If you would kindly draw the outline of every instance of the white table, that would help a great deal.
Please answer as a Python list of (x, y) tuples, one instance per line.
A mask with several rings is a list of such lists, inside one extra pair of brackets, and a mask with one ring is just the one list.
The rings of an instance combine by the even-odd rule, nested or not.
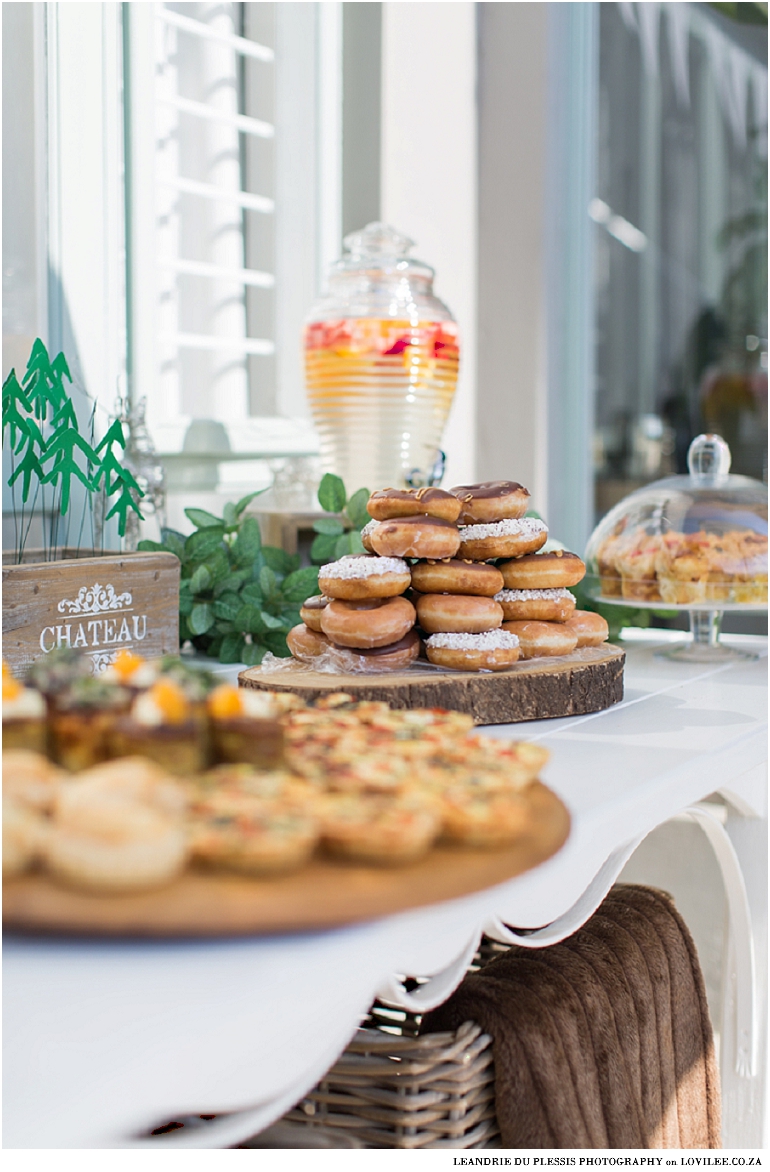
[[(487, 729), (491, 736), (523, 735), (547, 743), (553, 754), (543, 778), (568, 803), (573, 819), (571, 838), (559, 854), (532, 872), (475, 895), (342, 930), (258, 939), (193, 942), (100, 942), (6, 938), (4, 953), (4, 1147), (221, 1146), (236, 1143), (271, 1123), (312, 1087), (346, 1045), (375, 994), (414, 1009), (439, 1005), (459, 982), (482, 932), (537, 948), (569, 934), (593, 912), (636, 846), (650, 830), (690, 808), (717, 850), (729, 892), (734, 980), (722, 1041), (726, 1146), (760, 1147), (762, 1143), (766, 1009), (766, 672), (764, 659), (708, 667), (676, 663), (654, 655), (664, 634), (649, 632), (628, 643), (625, 701), (602, 714)], [(202, 1129), (176, 1132), (157, 1140), (133, 1140), (134, 1135), (182, 1114), (229, 1114)], [(398, 973), (433, 978), (411, 995), (403, 990)], [(766, 640), (736, 636), (727, 642), (766, 655)], [(550, 926), (519, 938), (504, 925), (533, 929)]]

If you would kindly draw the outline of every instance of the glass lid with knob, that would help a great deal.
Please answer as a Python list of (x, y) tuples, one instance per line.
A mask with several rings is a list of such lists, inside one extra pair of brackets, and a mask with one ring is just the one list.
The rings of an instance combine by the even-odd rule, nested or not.
[(688, 453), (689, 475), (675, 476), (652, 483), (629, 495), (609, 512), (594, 530), (586, 549), (586, 585), (593, 599), (605, 603), (690, 611), (694, 642), (717, 648), (722, 611), (766, 610), (768, 595), (768, 494), (766, 485), (748, 477), (729, 474), (731, 452), (722, 437), (715, 435), (702, 435), (693, 440)]

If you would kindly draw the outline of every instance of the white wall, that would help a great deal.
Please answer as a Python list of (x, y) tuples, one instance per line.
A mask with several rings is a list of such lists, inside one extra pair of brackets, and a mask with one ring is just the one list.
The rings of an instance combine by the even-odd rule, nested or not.
[(459, 384), (443, 441), (448, 460), (444, 486), (474, 481), (476, 474), (475, 447), (476, 371), (476, 4), (459, 1), (448, 3), (384, 3), (382, 29), (382, 185), (381, 218), (416, 240), (415, 255), (437, 269), (435, 291), (455, 315), (461, 332), (461, 366)]
[(514, 479), (525, 485), (532, 494), (532, 506), (548, 519), (547, 466), (548, 444), (546, 340), (546, 231), (548, 36), (548, 5), (532, 3), (480, 4), (479, 23), (479, 413), (477, 447), (481, 479)]

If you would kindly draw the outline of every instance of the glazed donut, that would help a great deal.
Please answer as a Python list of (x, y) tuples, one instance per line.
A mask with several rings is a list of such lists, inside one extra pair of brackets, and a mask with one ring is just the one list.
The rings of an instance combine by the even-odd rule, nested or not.
[(554, 589), (577, 585), (584, 577), (586, 570), (585, 563), (575, 554), (561, 549), (547, 553), (529, 554), (500, 564), (499, 568), (503, 576), (505, 587), (512, 589)]
[(548, 531), (544, 522), (535, 518), (523, 518), (521, 519), (507, 519), (495, 523), (470, 525), (460, 529), (460, 538), (459, 557), (482, 560), (506, 557), (514, 557), (533, 552), (546, 543)]
[(419, 655), (421, 646), (420, 637), (413, 628), (401, 639), (394, 643), (380, 648), (362, 649), (354, 649), (330, 644), (329, 654), (332, 661), (340, 671), (359, 673), (374, 673), (400, 670), (409, 666)]
[(365, 550), (370, 553), (375, 553), (374, 549), (371, 543), (371, 535), (378, 523), (378, 522), (371, 520), (360, 530), (360, 538)]
[(451, 493), (436, 487), (424, 487), (417, 489), (404, 490), (388, 488), (377, 491), (372, 494), (367, 505), (367, 510), (370, 516), (377, 521), (381, 521), (418, 515), (426, 515), (454, 523), (459, 517), (462, 506), (457, 497)]
[(331, 645), (327, 637), (322, 633), (316, 632), (303, 623), (292, 628), (286, 636), (286, 643), (293, 657), (302, 662), (310, 662), (329, 649)]
[(420, 627), (429, 634), (451, 632), (475, 634), (499, 628), (503, 621), (503, 608), (492, 598), (451, 594), (426, 594), (421, 596), (417, 603), (417, 617)]
[(607, 621), (600, 615), (594, 612), (576, 610), (565, 625), (577, 635), (577, 647), (598, 646), (609, 638), (609, 629)]
[(322, 631), (321, 622), (321, 614), (331, 600), (326, 595), (318, 595), (309, 597), (305, 600), (300, 609), (300, 617), (304, 623), (309, 629), (319, 633)]
[(503, 481), (495, 481), (452, 488), (450, 492), (461, 501), (460, 524), (491, 523), (508, 519), (517, 519), (523, 517), (529, 506), (530, 495), (527, 489), (515, 482)]
[(377, 554), (390, 557), (436, 558), (452, 557), (457, 553), (460, 542), (460, 537), (456, 526), (447, 521), (422, 515), (379, 522), (369, 538)]
[(408, 565), (401, 558), (354, 555), (323, 566), (319, 571), (319, 586), (322, 592), (329, 597), (350, 600), (393, 597), (402, 594), (410, 585), (411, 577)]
[(495, 600), (501, 604), (505, 621), (520, 620), (530, 620), (566, 622), (574, 612), (576, 604), (575, 597), (566, 589), (506, 589), (495, 595)]
[(425, 647), (428, 660), (437, 665), (467, 671), (478, 671), (482, 670), (501, 671), (513, 665), (518, 659), (520, 654), (519, 641), (515, 634), (501, 629), (478, 634), (438, 633), (430, 636), (426, 641)]
[(431, 560), (420, 562), (412, 566), (411, 572), (412, 588), (420, 592), (431, 594), (444, 593), (493, 597), (503, 588), (503, 577), (496, 567), (480, 562), (447, 558), (440, 561)]
[(332, 600), (321, 613), (322, 632), (337, 645), (362, 649), (382, 647), (397, 642), (414, 626), (416, 618), (415, 607), (404, 597), (394, 597), (389, 599), (350, 601)]
[(522, 659), (529, 659), (542, 656), (556, 656), (570, 654), (577, 647), (577, 635), (564, 623), (533, 621), (512, 621), (503, 623), (503, 630), (518, 636)]

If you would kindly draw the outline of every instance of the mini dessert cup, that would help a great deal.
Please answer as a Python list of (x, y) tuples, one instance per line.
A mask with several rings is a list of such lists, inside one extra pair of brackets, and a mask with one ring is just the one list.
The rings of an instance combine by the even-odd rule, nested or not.
[(35, 688), (43, 695), (50, 710), (57, 697), (66, 692), (76, 681), (92, 677), (91, 660), (80, 651), (64, 646), (49, 652), (33, 662), (27, 671), (26, 680), (27, 685)]
[(94, 677), (76, 679), (68, 689), (57, 694), (49, 709), (49, 748), (52, 759), (67, 770), (74, 772), (89, 768), (107, 759), (110, 751), (110, 737), (116, 721), (127, 709), (131, 696), (124, 690)]
[(279, 719), (279, 708), (271, 694), (224, 684), (216, 688), (208, 698), (211, 742), (215, 761), (223, 763), (245, 762), (260, 769), (274, 769), (283, 763), (283, 729)]
[(155, 682), (160, 673), (159, 661), (149, 661), (143, 657), (125, 649), (121, 649), (113, 661), (103, 672), (101, 678), (111, 683), (117, 684), (126, 689), (134, 696), (145, 690)]
[(134, 700), (129, 714), (116, 721), (110, 734), (110, 753), (112, 757), (143, 756), (152, 760), (174, 775), (187, 776), (201, 772), (207, 765), (206, 743), (201, 724), (195, 717), (192, 706), (182, 687), (171, 678), (162, 677)]
[(47, 752), (46, 705), (43, 696), (36, 689), (25, 687), (13, 675), (4, 661), (2, 667), (2, 724), (4, 749), (27, 749), (42, 753)]

